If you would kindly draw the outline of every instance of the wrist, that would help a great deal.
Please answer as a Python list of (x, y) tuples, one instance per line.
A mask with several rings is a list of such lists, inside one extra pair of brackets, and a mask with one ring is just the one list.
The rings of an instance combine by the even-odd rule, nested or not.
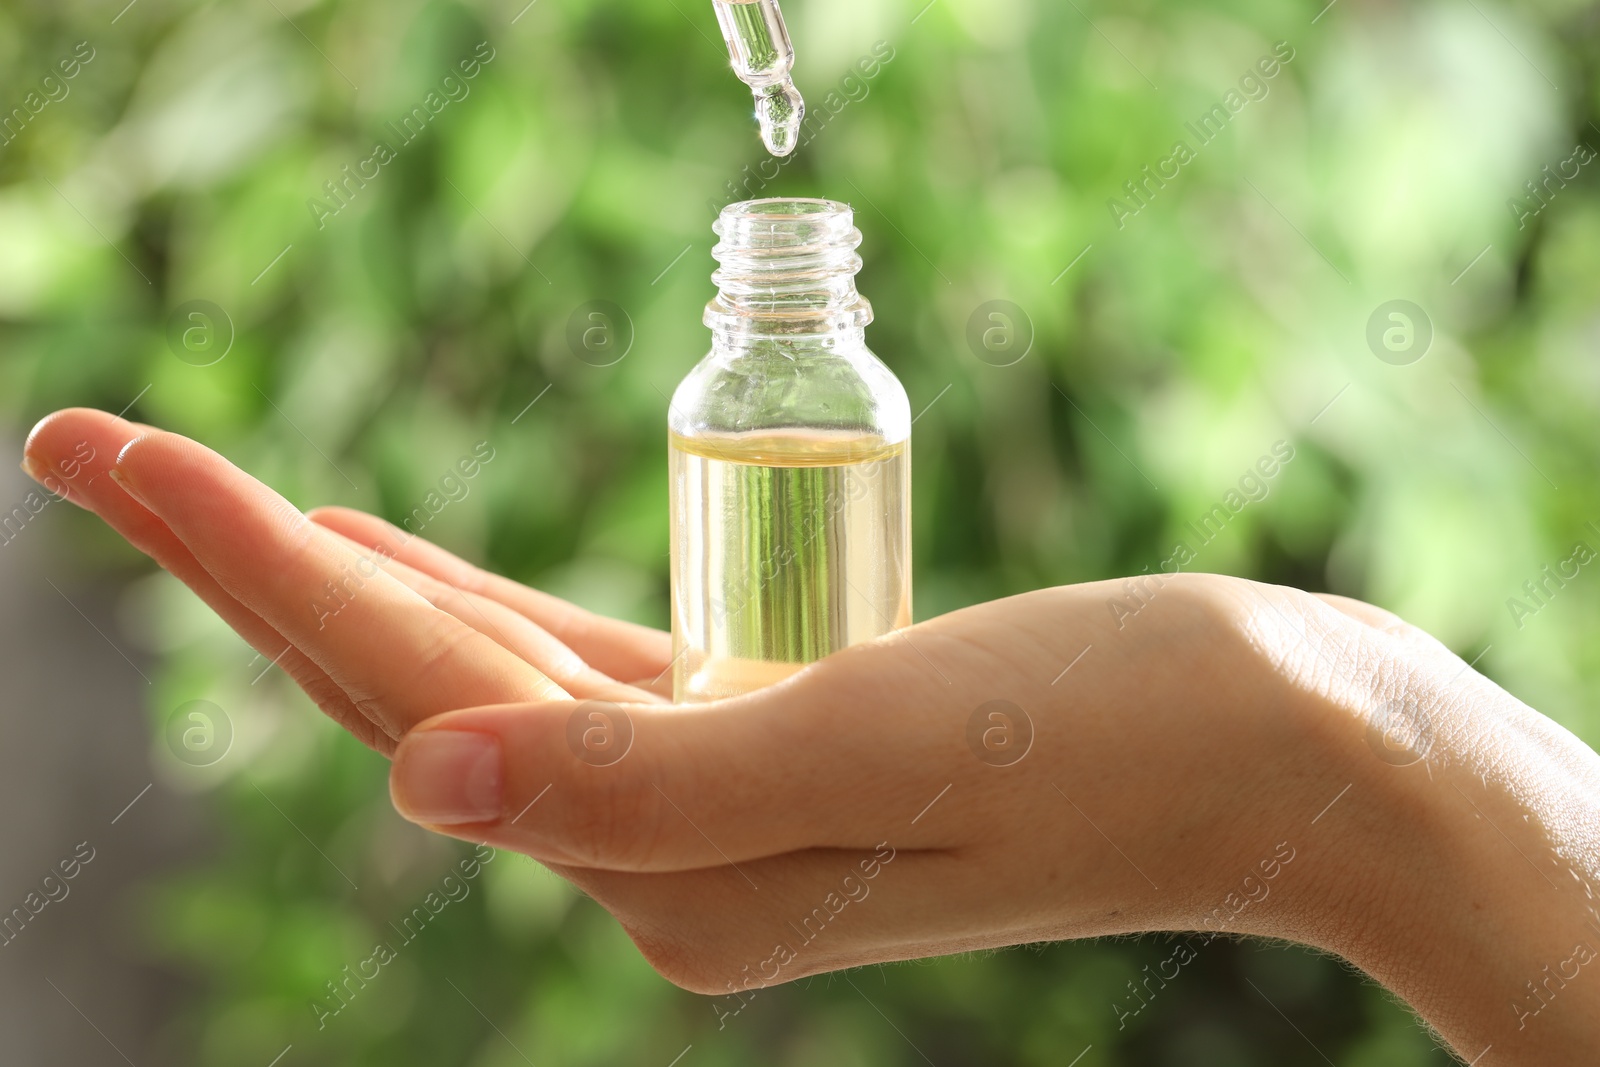
[(1492, 1049), (1482, 1063), (1591, 1063), (1592, 1050), (1582, 1030), (1600, 1009), (1600, 880), (1596, 876), (1595, 835), (1600, 762), (1584, 744), (1474, 674), (1457, 682), (1454, 669), (1442, 687), (1424, 671), (1411, 674), (1393, 700), (1314, 698), (1328, 732), (1327, 749), (1350, 776), (1349, 791), (1322, 822), (1330, 838), (1330, 867), (1321, 876), (1315, 913), (1302, 915), (1303, 939), (1343, 956), (1412, 1005), (1468, 1062)]

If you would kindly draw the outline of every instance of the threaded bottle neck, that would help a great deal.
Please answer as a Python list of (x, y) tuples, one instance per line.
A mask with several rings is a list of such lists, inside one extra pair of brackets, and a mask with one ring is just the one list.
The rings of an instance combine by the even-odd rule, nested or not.
[(707, 306), (703, 321), (716, 332), (742, 336), (811, 335), (864, 326), (872, 320), (871, 304), (856, 291), (854, 277), (863, 262), (856, 252), (862, 238), (848, 205), (828, 200), (775, 198), (734, 203), (724, 208), (713, 228), (720, 238), (712, 253), (721, 266), (711, 275), (720, 292)]

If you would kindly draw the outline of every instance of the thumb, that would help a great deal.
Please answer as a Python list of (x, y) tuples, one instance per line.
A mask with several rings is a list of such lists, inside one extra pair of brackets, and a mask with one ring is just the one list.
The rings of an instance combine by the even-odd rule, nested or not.
[(402, 816), (443, 833), (522, 852), (547, 863), (623, 871), (675, 871), (721, 866), (808, 848), (873, 848), (889, 826), (907, 847), (940, 847), (932, 819), (908, 838), (906, 824), (935, 793), (973, 764), (958, 731), (938, 729), (943, 703), (958, 707), (961, 699), (886, 644), (852, 649), (810, 667), (783, 683), (736, 699), (701, 705), (618, 704), (598, 700), (495, 706), (453, 712), (421, 722), (399, 743), (391, 772), (391, 796)]

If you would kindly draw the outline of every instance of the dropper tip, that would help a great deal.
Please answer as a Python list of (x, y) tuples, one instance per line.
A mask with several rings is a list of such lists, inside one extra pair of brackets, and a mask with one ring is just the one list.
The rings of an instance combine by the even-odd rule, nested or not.
[(773, 156), (783, 157), (792, 153), (797, 146), (805, 109), (804, 101), (792, 82), (785, 82), (756, 91), (756, 112), (764, 145)]

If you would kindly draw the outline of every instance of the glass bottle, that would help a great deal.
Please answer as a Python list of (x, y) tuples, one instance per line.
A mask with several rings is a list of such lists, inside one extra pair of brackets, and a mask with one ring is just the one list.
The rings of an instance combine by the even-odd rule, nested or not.
[(715, 223), (718, 294), (703, 315), (713, 334), (712, 350), (680, 383), (669, 406), (674, 699), (678, 702), (714, 701), (771, 684), (842, 648), (910, 625), (909, 441), (911, 417), (906, 392), (892, 372), (866, 346), (863, 332), (873, 313), (854, 285), (861, 236), (848, 205), (817, 199), (767, 199), (730, 204)]

